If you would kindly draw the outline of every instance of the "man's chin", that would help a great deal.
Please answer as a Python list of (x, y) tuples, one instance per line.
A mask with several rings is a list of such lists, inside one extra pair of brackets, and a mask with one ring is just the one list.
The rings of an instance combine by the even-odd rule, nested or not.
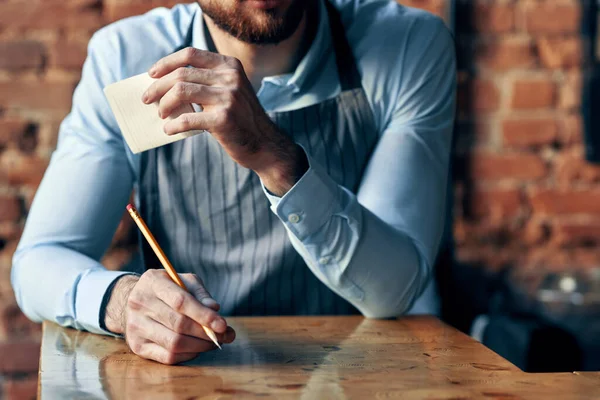
[(222, 3), (210, 1), (198, 1), (206, 14), (217, 26), (234, 37), (244, 42), (259, 45), (268, 45), (277, 44), (289, 38), (297, 29), (304, 14), (305, 0), (248, 0), (237, 2), (235, 7), (227, 7)]

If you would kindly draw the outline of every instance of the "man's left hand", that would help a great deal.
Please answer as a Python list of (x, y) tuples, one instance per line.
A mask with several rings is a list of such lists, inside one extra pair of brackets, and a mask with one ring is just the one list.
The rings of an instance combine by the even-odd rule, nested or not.
[(270, 119), (260, 104), (239, 60), (219, 54), (190, 47), (163, 58), (154, 65), (149, 71), (150, 76), (157, 79), (145, 93), (142, 99), (147, 105), (159, 101), (159, 116), (164, 119), (171, 115), (180, 105), (194, 103), (202, 106), (203, 112), (186, 113), (166, 123), (164, 127), (165, 133), (170, 135), (191, 130), (205, 130), (211, 133), (233, 160), (242, 166), (251, 169), (257, 173), (268, 190), (277, 196), (283, 196), (308, 169), (307, 161), (303, 151), (292, 139), (280, 131)]

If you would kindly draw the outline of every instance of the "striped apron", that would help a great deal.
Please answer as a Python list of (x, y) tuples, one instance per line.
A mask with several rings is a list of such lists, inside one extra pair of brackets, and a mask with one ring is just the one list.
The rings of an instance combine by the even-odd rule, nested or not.
[[(140, 212), (178, 272), (197, 274), (215, 299), (220, 303), (223, 315), (330, 315), (359, 313), (352, 305), (331, 290), (314, 275), (290, 243), (284, 226), (272, 212), (257, 175), (233, 162), (210, 134), (202, 134), (143, 153), (139, 186)], [(268, 113), (279, 129), (305, 148), (315, 162), (320, 163), (337, 183), (356, 193), (364, 170), (378, 139), (379, 134), (338, 12), (327, 1), (327, 7), (342, 93), (336, 97), (315, 105), (291, 111)], [(146, 268), (161, 267), (147, 243), (143, 241), (143, 255)], [(191, 46), (192, 27), (182, 47)]]

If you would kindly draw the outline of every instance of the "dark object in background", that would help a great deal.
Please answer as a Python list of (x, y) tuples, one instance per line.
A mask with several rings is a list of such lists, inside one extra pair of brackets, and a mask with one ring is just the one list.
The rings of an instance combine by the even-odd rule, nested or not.
[(600, 163), (600, 55), (598, 21), (600, 17), (599, 11), (600, 7), (599, 4), (600, 0), (582, 0), (582, 34), (585, 45), (584, 58), (584, 76), (582, 92), (582, 108), (584, 128), (584, 133), (585, 155), (587, 161), (594, 163)]
[(524, 371), (535, 373), (544, 372), (569, 372), (582, 370), (583, 362), (583, 355), (575, 337), (563, 329), (542, 322), (534, 318), (515, 315), (504, 315), (500, 314), (492, 316), (483, 336), (483, 343)]
[(493, 297), (488, 315), (489, 322), (483, 333), (482, 342), (487, 346), (527, 372), (554, 372), (595, 371), (600, 370), (600, 283), (600, 269), (566, 273), (552, 273), (541, 268), (531, 271), (507, 271), (502, 278), (502, 284)]

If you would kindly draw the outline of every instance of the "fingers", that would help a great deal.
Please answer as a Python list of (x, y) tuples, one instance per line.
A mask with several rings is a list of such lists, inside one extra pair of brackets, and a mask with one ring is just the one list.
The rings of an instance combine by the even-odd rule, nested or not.
[[(171, 309), (168, 305), (159, 300), (150, 302), (146, 305), (145, 314), (148, 318), (159, 323), (173, 332), (180, 334), (197, 338), (210, 342), (213, 342), (206, 334), (202, 326), (187, 316), (180, 314)], [(227, 327), (226, 333), (217, 333), (217, 340), (221, 343), (231, 343), (235, 338), (235, 332), (232, 327)]]
[(207, 340), (211, 340), (206, 335), (202, 326), (188, 317), (175, 311), (161, 300), (155, 298), (155, 300), (146, 304), (144, 312), (149, 318), (161, 324), (174, 332), (200, 338)]
[(160, 99), (174, 86), (179, 82), (186, 82), (207, 85), (211, 85), (224, 84), (228, 82), (228, 78), (226, 74), (222, 74), (217, 71), (209, 69), (195, 68), (180, 67), (155, 81), (147, 90), (142, 99), (146, 104), (150, 104)]
[(221, 306), (213, 299), (211, 295), (205, 287), (203, 282), (197, 275), (193, 274), (182, 274), (180, 277), (184, 282), (190, 293), (199, 301), (205, 306), (214, 310), (218, 312)]
[(171, 353), (199, 353), (211, 350), (217, 347), (210, 341), (175, 332), (160, 324), (148, 318), (142, 320), (140, 328), (146, 332), (145, 338), (150, 341), (157, 344)]
[(139, 352), (133, 352), (142, 357), (159, 362), (163, 364), (172, 365), (192, 360), (198, 356), (198, 353), (172, 353), (155, 343), (148, 342), (143, 344), (139, 348)]
[(241, 63), (234, 58), (204, 50), (188, 47), (165, 57), (160, 60), (151, 67), (149, 71), (150, 76), (154, 78), (159, 78), (171, 72), (180, 67), (193, 66), (193, 67), (210, 69), (224, 67), (241, 67)]
[(209, 308), (202, 305), (194, 296), (173, 283), (168, 286), (163, 279), (155, 283), (156, 286), (154, 291), (157, 297), (169, 306), (173, 310), (190, 318), (200, 324), (211, 328), (217, 333), (224, 333), (227, 327), (225, 320), (219, 316), (217, 312)]
[(221, 87), (208, 86), (195, 83), (185, 82), (177, 82), (169, 89), (165, 95), (160, 98), (159, 105), (159, 116), (166, 119), (176, 109), (183, 104), (188, 104), (193, 103), (203, 105), (212, 105), (222, 103), (226, 101), (227, 91)]
[(203, 130), (210, 131), (217, 124), (216, 121), (217, 116), (212, 112), (202, 111), (204, 112), (189, 113), (185, 113), (172, 120), (166, 122), (163, 128), (166, 135), (171, 135), (192, 130)]

